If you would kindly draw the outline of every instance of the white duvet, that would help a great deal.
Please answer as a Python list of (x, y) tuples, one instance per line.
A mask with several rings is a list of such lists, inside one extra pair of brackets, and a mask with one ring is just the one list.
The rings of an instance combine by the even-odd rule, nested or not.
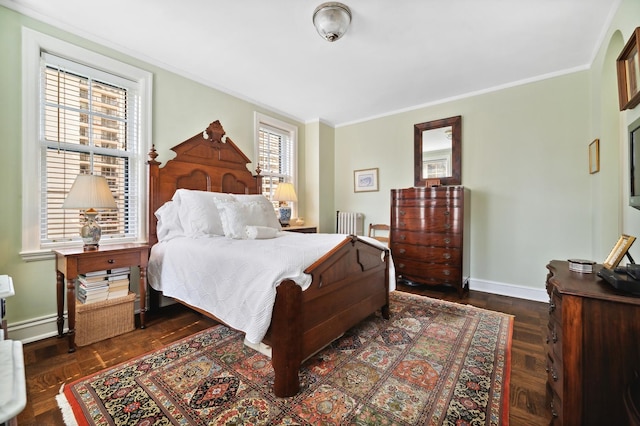
[[(259, 240), (240, 240), (217, 236), (197, 238), (180, 237), (153, 245), (148, 267), (148, 280), (151, 287), (162, 292), (166, 296), (173, 297), (212, 314), (230, 326), (246, 333), (246, 340), (255, 344), (262, 340), (269, 326), (276, 294), (276, 286), (284, 280), (291, 279), (305, 290), (311, 283), (311, 276), (302, 272), (347, 237), (343, 234), (305, 234), (279, 231), (276, 238)], [(360, 237), (376, 245), (381, 246), (376, 240)], [(392, 270), (389, 277), (395, 277)]]

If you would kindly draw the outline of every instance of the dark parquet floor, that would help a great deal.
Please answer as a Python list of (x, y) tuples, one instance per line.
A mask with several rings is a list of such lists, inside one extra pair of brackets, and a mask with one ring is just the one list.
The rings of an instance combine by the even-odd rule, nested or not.
[[(147, 314), (147, 327), (143, 330), (138, 328), (129, 333), (79, 348), (75, 353), (67, 353), (67, 339), (53, 337), (24, 345), (28, 400), (26, 408), (18, 417), (18, 425), (63, 425), (62, 418), (54, 398), (63, 383), (69, 382), (159, 348), (172, 342), (212, 326), (215, 322), (179, 305), (164, 307), (159, 314)], [(548, 425), (551, 415), (550, 410), (546, 404), (544, 334), (547, 322), (547, 304), (474, 291), (469, 291), (460, 299), (455, 291), (447, 288), (433, 288), (400, 286), (400, 290), (472, 305), (483, 308), (515, 315), (512, 348), (512, 362), (510, 396), (510, 425)]]

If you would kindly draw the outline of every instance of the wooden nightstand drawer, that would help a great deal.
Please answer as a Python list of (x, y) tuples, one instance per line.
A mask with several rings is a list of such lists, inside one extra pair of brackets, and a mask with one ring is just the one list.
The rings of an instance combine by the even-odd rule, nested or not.
[(83, 273), (131, 266), (140, 263), (140, 252), (120, 253), (115, 252), (107, 255), (102, 254), (94, 257), (88, 256), (78, 258), (78, 273), (82, 274)]

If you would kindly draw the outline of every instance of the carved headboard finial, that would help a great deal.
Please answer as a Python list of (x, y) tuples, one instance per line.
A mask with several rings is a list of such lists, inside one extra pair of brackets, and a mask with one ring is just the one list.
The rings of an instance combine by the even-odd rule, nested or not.
[(225, 132), (218, 119), (209, 125), (202, 133), (203, 138), (212, 141), (210, 142), (226, 143), (226, 138), (223, 140), (224, 135), (225, 137)]
[(152, 147), (148, 155), (150, 159), (148, 160), (148, 164), (160, 164), (156, 159), (158, 156), (158, 154), (155, 148), (155, 144), (152, 144)]

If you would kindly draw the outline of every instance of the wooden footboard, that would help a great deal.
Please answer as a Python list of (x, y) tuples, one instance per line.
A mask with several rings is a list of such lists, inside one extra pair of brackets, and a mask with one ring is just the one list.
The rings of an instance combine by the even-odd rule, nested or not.
[(383, 317), (389, 319), (389, 284), (388, 251), (351, 236), (304, 271), (313, 277), (311, 286), (305, 291), (291, 281), (285, 281), (278, 286), (276, 299), (270, 328), (264, 341), (272, 346), (272, 362), (275, 374), (274, 395), (281, 397), (294, 396), (300, 389), (298, 373), (302, 361), (328, 344), (368, 316), (381, 308)]

